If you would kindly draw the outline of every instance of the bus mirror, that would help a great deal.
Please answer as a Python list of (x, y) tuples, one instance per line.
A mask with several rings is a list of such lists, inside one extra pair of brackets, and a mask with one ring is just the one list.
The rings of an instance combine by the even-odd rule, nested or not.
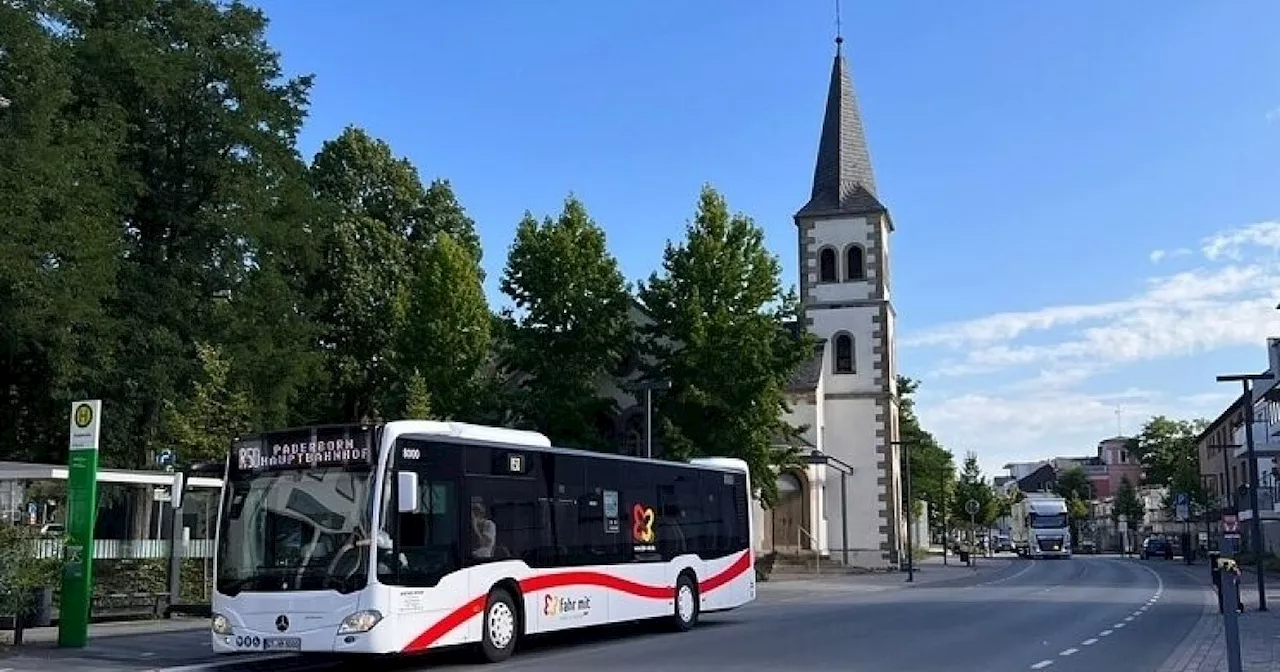
[(402, 471), (398, 473), (398, 513), (416, 513), (419, 508), (419, 496), (418, 473)]

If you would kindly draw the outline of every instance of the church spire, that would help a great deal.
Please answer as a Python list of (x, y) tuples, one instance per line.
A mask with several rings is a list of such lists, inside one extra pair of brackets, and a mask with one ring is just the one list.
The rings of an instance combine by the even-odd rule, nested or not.
[(837, 30), (836, 51), (832, 68), (810, 200), (796, 215), (800, 217), (826, 215), (859, 214), (886, 210), (877, 198), (873, 172), (855, 92), (847, 62), (842, 52), (843, 39)]

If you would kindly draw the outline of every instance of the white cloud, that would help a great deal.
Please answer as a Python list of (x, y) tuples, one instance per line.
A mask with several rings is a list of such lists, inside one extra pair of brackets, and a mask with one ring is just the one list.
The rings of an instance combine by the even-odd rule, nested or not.
[(1273, 122), (1280, 121), (1280, 107), (1277, 107), (1270, 110), (1266, 113), (1265, 117), (1268, 122)]
[(1149, 253), (1148, 257), (1151, 263), (1155, 264), (1167, 259), (1191, 255), (1193, 251), (1187, 248), (1172, 249), (1174, 250), (1160, 249), (1154, 250)]
[[(1067, 370), (1076, 381), (1121, 364), (1186, 355), (1230, 346), (1256, 344), (1280, 330), (1280, 314), (1275, 309), (1280, 291), (1280, 221), (1271, 221), (1224, 231), (1202, 240), (1201, 252), (1211, 265), (1146, 280), (1144, 290), (1125, 299), (1100, 303), (1049, 307), (1032, 311), (1003, 313), (934, 328), (904, 337), (902, 347), (933, 347), (958, 354), (931, 372), (935, 376), (963, 376), (1021, 367), (1040, 367), (1052, 373), (1041, 375), (1051, 377)], [(1046, 342), (1023, 343), (1020, 338), (1039, 333)], [(1228, 266), (1212, 263), (1230, 259)]]
[(1113, 393), (1100, 394), (1063, 390), (1041, 391), (1028, 394), (976, 393), (939, 398), (922, 398), (919, 407), (922, 424), (937, 436), (943, 444), (959, 455), (970, 449), (977, 451), (987, 474), (1002, 474), (1001, 465), (1011, 461), (1023, 461), (1060, 456), (1092, 454), (1099, 441), (1122, 432), (1128, 436), (1137, 431), (1139, 424), (1154, 415), (1163, 414), (1173, 417), (1216, 417), (1233, 398), (1229, 392), (1216, 392), (1180, 397), (1169, 396), (1152, 390), (1128, 389)]
[[(950, 379), (926, 384), (917, 403), (923, 424), (957, 454), (977, 448), (985, 470), (997, 473), (1005, 462), (1063, 455), (1090, 454), (1100, 439), (1116, 435), (1118, 419), (1124, 433), (1132, 433), (1149, 417), (1158, 413), (1178, 417), (1216, 417), (1233, 398), (1231, 390), (1209, 388), (1202, 394), (1176, 396), (1160, 391), (1133, 389), (1105, 392), (1094, 383), (1099, 376), (1140, 362), (1181, 357), (1232, 346), (1259, 346), (1280, 330), (1280, 221), (1269, 221), (1222, 231), (1200, 241), (1196, 252), (1183, 248), (1168, 248), (1151, 253), (1153, 263), (1195, 254), (1202, 260), (1198, 267), (1148, 278), (1131, 295), (1100, 303), (1052, 306), (1036, 310), (1001, 313), (936, 327), (903, 337), (901, 347), (928, 350), (939, 363), (926, 377)], [(969, 375), (1016, 372), (1016, 377), (1002, 376), (996, 384), (948, 395), (943, 388), (956, 388)]]

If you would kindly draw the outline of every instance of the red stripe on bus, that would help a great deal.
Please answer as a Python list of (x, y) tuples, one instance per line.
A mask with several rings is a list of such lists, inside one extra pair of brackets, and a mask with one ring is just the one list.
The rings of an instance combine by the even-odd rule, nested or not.
[[(590, 586), (601, 587), (638, 597), (650, 599), (668, 599), (674, 597), (674, 586), (654, 586), (638, 583), (599, 572), (585, 571), (569, 571), (531, 577), (519, 582), (520, 589), (524, 594), (569, 586)], [(474, 616), (483, 612), (487, 601), (487, 594), (472, 600), (463, 606), (451, 612), (423, 632), (405, 647), (404, 652), (416, 652), (425, 650)], [(724, 570), (699, 583), (699, 593), (705, 594), (733, 581), (751, 568), (752, 562), (751, 551), (746, 551), (731, 565)]]

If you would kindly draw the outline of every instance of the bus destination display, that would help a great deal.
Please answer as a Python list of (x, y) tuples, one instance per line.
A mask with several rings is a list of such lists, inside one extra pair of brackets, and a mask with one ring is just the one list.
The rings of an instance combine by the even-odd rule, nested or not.
[(372, 456), (370, 431), (356, 428), (326, 428), (313, 431), (307, 430), (274, 433), (236, 443), (234, 450), (239, 470), (282, 470), (315, 468), (356, 463), (370, 463)]

